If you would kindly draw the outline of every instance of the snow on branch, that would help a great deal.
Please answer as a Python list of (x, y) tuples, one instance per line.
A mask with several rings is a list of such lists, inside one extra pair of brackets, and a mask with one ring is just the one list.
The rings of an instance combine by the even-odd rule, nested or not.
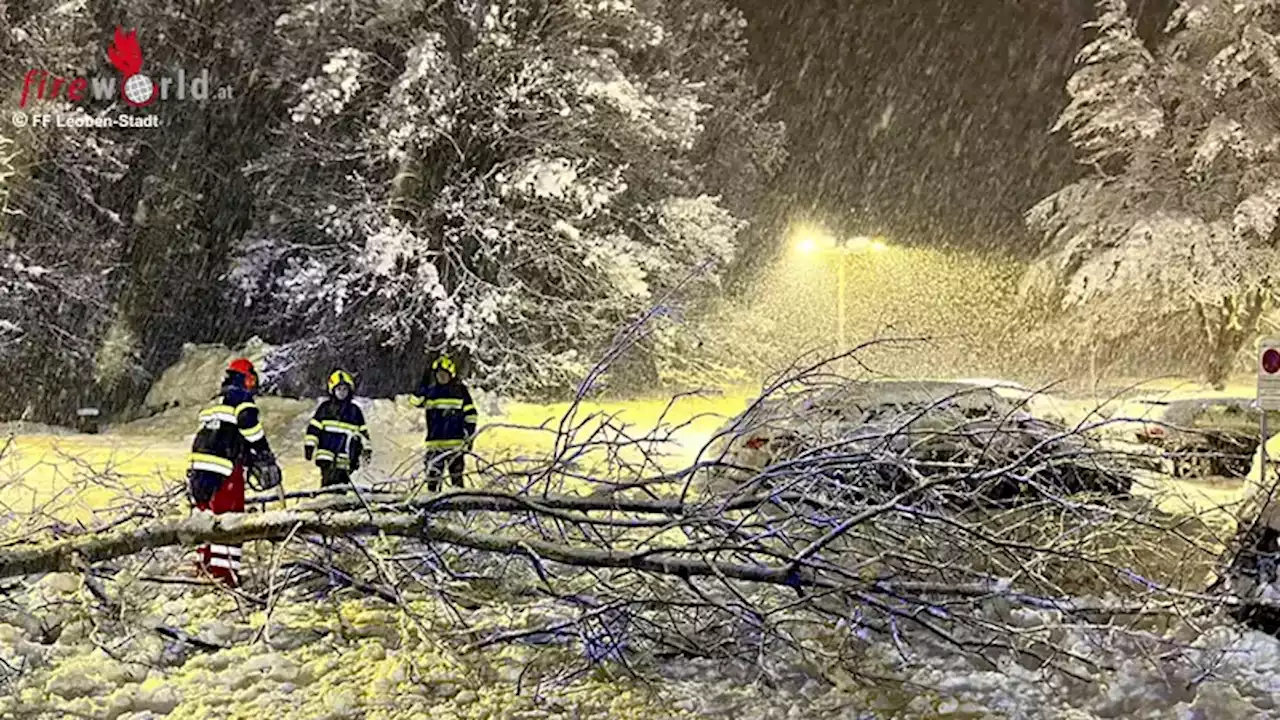
[[(546, 454), (473, 458), (469, 489), (423, 495), (416, 478), (393, 478), (368, 486), (293, 491), (287, 509), (268, 509), (279, 497), (250, 497), (248, 514), (180, 516), (179, 487), (160, 495), (139, 494), (125, 479), (67, 456), (77, 470), (67, 487), (109, 488), (117, 497), (84, 526), (58, 520), (67, 497), (27, 509), (11, 503), (0, 527), (0, 577), (25, 590), (13, 616), (34, 639), (56, 634), (47, 598), (60, 587), (81, 582), (94, 600), (88, 616), (110, 637), (113, 654), (158, 635), (193, 653), (235, 653), (243, 646), (292, 647), (325, 632), (323, 623), (297, 629), (286, 620), (307, 613), (334, 615), (323, 597), (340, 597), (344, 620), (333, 632), (368, 626), (407, 653), (421, 635), (463, 657), (486, 650), (532, 653), (523, 672), (538, 673), (542, 663), (570, 663), (573, 668), (619, 667), (644, 675), (651, 663), (704, 657), (770, 674), (780, 661), (808, 663), (826, 678), (858, 673), (887, 652), (897, 670), (924, 671), (932, 654), (1043, 678), (1064, 676), (1089, 681), (1118, 667), (1110, 651), (1128, 646), (1159, 655), (1163, 672), (1185, 645), (1178, 635), (1220, 609), (1264, 611), (1266, 600), (1205, 591), (1231, 531), (1209, 514), (1166, 515), (1160, 490), (1133, 475), (1136, 459), (1095, 440), (1109, 420), (1068, 425), (1024, 414), (1020, 401), (994, 399), (989, 388), (965, 386), (919, 397), (910, 387), (885, 385), (868, 369), (851, 378), (834, 375), (825, 359), (790, 367), (769, 380), (760, 397), (677, 464), (663, 458), (682, 427), (662, 416), (652, 428), (629, 425), (613, 414), (584, 412), (581, 393), (560, 421), (525, 430), (547, 436)], [(186, 549), (199, 542), (244, 545), (244, 586), (234, 591), (205, 590), (200, 579), (174, 575)], [(206, 629), (148, 604), (160, 588), (178, 588), (192, 607), (222, 598), (239, 608)], [(0, 480), (5, 498), (20, 498), (23, 480)], [(13, 683), (43, 681), (37, 668), (13, 673)], [(1129, 482), (1151, 501), (1113, 494)], [(642, 330), (634, 328), (616, 342), (624, 350)]]
[(1078, 68), (1068, 81), (1067, 90), (1071, 99), (1053, 129), (1069, 128), (1072, 143), (1082, 152), (1082, 162), (1097, 163), (1130, 153), (1135, 142), (1152, 139), (1164, 128), (1165, 119), (1156, 90), (1152, 73), (1155, 61), (1138, 36), (1135, 25), (1123, 0), (1098, 0), (1099, 19), (1093, 24), (1098, 36), (1081, 50), (1077, 58)]

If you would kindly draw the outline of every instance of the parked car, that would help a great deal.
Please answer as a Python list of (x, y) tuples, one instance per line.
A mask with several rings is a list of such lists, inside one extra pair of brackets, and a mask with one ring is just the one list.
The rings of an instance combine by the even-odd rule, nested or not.
[(77, 409), (76, 429), (80, 432), (88, 434), (95, 434), (99, 433), (101, 414), (100, 408), (94, 407), (82, 407)]
[(842, 486), (899, 491), (915, 484), (915, 474), (962, 473), (968, 468), (1010, 470), (983, 480), (981, 486), (945, 487), (941, 492), (963, 502), (1006, 503), (1033, 491), (1035, 484), (1064, 493), (1089, 492), (1128, 494), (1133, 480), (1123, 467), (1106, 462), (1101, 445), (1054, 420), (1035, 417), (1024, 404), (1028, 390), (1018, 385), (984, 381), (879, 380), (800, 390), (760, 401), (723, 428), (719, 448), (734, 483), (761, 481), (798, 465), (827, 476)]
[[(1117, 440), (1137, 444), (1136, 450), (1158, 460), (1163, 471), (1175, 477), (1213, 477), (1239, 479), (1246, 477), (1259, 444), (1261, 413), (1253, 396), (1221, 397), (1216, 395), (1170, 399), (1154, 397), (1137, 398), (1124, 402), (1111, 416), (1109, 432)], [(1267, 420), (1273, 430), (1280, 431), (1280, 413), (1270, 412)]]

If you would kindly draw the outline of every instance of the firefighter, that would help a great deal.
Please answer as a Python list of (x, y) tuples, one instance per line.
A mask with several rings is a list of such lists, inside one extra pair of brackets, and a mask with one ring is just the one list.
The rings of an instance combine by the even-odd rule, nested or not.
[[(244, 511), (246, 474), (256, 475), (260, 490), (280, 486), (281, 471), (267, 441), (253, 397), (258, 384), (258, 374), (249, 359), (238, 358), (228, 364), (219, 399), (199, 414), (199, 425), (189, 457), (188, 481), (191, 498), (197, 511), (219, 514)], [(239, 545), (204, 544), (199, 549), (199, 568), (232, 587), (239, 586), (241, 549)]]
[(350, 484), (352, 474), (363, 464), (367, 464), (372, 454), (369, 432), (361, 410), (353, 401), (354, 379), (350, 373), (340, 369), (331, 373), (327, 382), (329, 397), (319, 405), (305, 433), (304, 453), (308, 461), (313, 460), (320, 469), (322, 487)]
[(425, 463), (428, 492), (439, 491), (446, 466), (453, 486), (463, 488), (464, 459), (475, 433), (478, 415), (469, 391), (457, 378), (457, 366), (449, 355), (442, 355), (434, 361), (410, 401), (414, 407), (425, 407), (426, 414)]

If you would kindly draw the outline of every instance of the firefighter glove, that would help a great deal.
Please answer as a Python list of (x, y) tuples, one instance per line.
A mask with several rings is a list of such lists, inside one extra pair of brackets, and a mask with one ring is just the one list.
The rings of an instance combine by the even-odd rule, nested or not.
[(256, 482), (251, 482), (255, 490), (260, 491), (270, 490), (281, 485), (282, 479), (282, 474), (278, 465), (274, 463), (264, 465), (260, 465), (251, 470), (250, 475), (251, 481), (256, 480)]
[(304, 448), (304, 453), (306, 461), (311, 461), (313, 457), (314, 453), (314, 447), (309, 445)]

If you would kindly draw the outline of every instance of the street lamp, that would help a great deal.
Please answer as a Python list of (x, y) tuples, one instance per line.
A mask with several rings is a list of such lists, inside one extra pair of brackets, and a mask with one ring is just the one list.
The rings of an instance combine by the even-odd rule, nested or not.
[(824, 230), (814, 227), (802, 227), (796, 232), (795, 241), (795, 249), (802, 255), (810, 256), (830, 251), (838, 247), (838, 241), (834, 236)]
[(845, 239), (838, 239), (824, 232), (812, 230), (805, 230), (796, 237), (795, 249), (803, 255), (831, 254), (837, 258), (837, 339), (842, 353), (847, 346), (846, 337), (846, 292), (847, 288), (846, 269), (847, 264), (846, 260), (849, 256), (867, 253), (878, 254), (890, 248), (882, 237), (859, 236)]

